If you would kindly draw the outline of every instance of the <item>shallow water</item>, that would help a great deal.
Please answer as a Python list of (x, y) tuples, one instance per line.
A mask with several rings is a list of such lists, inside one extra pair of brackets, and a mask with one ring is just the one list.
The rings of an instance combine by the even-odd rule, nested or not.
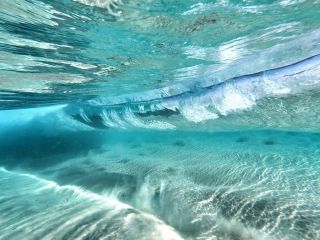
[(81, 0), (1, 0), (0, 6), (0, 239), (219, 239), (242, 240), (253, 239), (320, 239), (320, 107), (319, 89), (320, 85), (320, 34), (319, 1), (288, 0), (276, 1), (189, 1)]

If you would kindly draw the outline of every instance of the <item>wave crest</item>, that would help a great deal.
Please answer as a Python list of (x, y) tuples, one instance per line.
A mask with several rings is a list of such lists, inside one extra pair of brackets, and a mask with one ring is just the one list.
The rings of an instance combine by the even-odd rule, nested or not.
[(233, 78), (222, 83), (203, 88), (187, 91), (181, 94), (152, 99), (145, 101), (130, 101), (130, 98), (124, 103), (109, 105), (104, 97), (100, 97), (92, 100), (80, 102), (68, 106), (65, 111), (79, 121), (91, 126), (99, 128), (111, 128), (116, 127), (125, 128), (130, 127), (155, 128), (174, 128), (188, 124), (201, 123), (210, 120), (223, 119), (229, 115), (236, 114), (254, 109), (258, 102), (267, 99), (290, 99), (290, 97), (302, 95), (319, 89), (320, 85), (320, 80), (319, 76), (320, 70), (320, 55), (316, 55), (311, 57), (290, 65), (239, 77)]

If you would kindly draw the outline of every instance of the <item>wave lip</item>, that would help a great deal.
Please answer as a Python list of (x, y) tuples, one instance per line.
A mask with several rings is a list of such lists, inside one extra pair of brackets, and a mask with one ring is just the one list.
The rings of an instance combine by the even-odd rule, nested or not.
[(318, 54), (298, 62), (285, 66), (256, 73), (233, 78), (222, 83), (198, 89), (190, 90), (180, 94), (159, 98), (151, 99), (147, 101), (128, 101), (124, 103), (109, 105), (105, 103), (104, 97), (69, 105), (65, 110), (69, 114), (79, 121), (91, 126), (99, 128), (109, 128), (117, 127), (124, 128), (131, 127), (156, 128), (175, 128), (189, 122), (196, 123), (223, 118), (233, 113), (241, 112), (252, 109), (260, 100), (274, 98), (285, 98), (301, 94), (318, 89), (320, 85), (319, 72), (320, 74), (320, 55)]

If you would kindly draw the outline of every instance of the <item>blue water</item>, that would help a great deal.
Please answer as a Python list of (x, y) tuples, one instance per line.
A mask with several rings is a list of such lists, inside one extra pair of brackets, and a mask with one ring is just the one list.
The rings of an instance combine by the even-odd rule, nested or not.
[(316, 0), (247, 1), (225, 0), (209, 1), (104, 0), (0, 0), (0, 240), (31, 239), (100, 239), (147, 240), (156, 239), (241, 240), (282, 239), (287, 240), (320, 239), (320, 17), (320, 2)]

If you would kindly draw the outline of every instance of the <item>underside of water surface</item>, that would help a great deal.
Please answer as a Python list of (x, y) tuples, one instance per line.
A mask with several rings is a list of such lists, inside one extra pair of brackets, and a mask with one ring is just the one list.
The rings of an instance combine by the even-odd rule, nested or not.
[(320, 0), (218, 0), (214, 1), (122, 0), (0, 0), (0, 240), (78, 239), (169, 240), (181, 239), (194, 240), (315, 240), (320, 238)]

